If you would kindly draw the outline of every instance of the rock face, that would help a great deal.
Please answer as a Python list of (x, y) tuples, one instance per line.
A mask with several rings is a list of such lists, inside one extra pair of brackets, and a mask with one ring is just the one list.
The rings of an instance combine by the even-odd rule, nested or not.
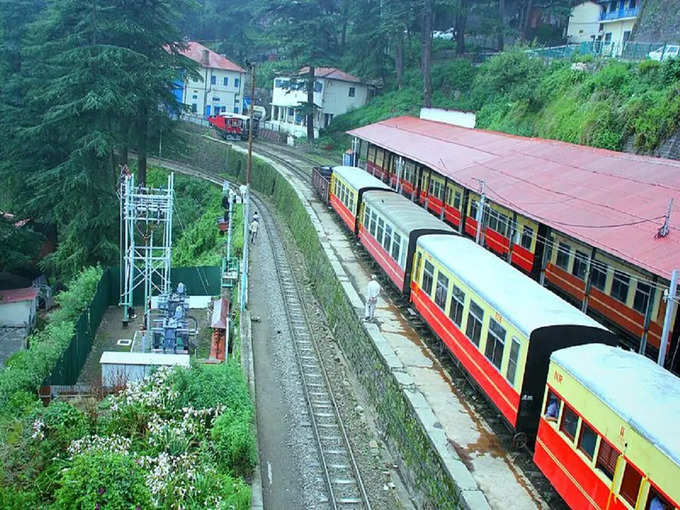
[(642, 7), (633, 35), (633, 40), (639, 42), (680, 43), (680, 11), (677, 0), (644, 0)]

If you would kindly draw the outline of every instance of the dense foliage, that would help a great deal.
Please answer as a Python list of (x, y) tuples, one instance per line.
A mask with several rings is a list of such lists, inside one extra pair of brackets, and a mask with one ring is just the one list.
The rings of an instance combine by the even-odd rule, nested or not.
[(113, 509), (182, 508), (247, 509), (250, 503), (250, 490), (242, 478), (251, 474), (255, 460), (255, 445), (252, 424), (253, 407), (238, 362), (219, 365), (197, 365), (189, 369), (160, 369), (143, 381), (127, 384), (120, 393), (109, 396), (99, 403), (82, 401), (77, 406), (56, 401), (45, 407), (34, 401), (28, 402), (11, 417), (4, 416), (1, 427), (5, 439), (0, 445), (2, 464), (0, 484), (0, 507), (5, 508), (109, 508)]
[[(572, 69), (572, 60), (560, 60), (549, 62), (531, 57), (519, 49), (500, 54), (476, 68), (462, 60), (434, 66), (433, 77), (435, 85), (434, 106), (448, 108), (477, 111), (477, 127), (528, 136), (536, 136), (618, 150), (631, 138), (637, 151), (652, 153), (680, 124), (680, 61), (628, 63), (616, 61), (585, 61), (585, 70)], [(376, 98), (367, 106), (336, 118), (325, 142), (341, 146), (347, 143), (342, 133), (351, 128), (403, 114), (418, 115), (420, 100), (419, 74), (407, 73), (406, 88), (389, 92)]]

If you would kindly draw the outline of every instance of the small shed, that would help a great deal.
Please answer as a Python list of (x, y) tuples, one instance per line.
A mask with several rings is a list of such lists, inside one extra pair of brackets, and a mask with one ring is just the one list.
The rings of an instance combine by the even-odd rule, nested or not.
[(110, 388), (123, 385), (128, 382), (137, 381), (149, 375), (153, 369), (163, 366), (175, 366), (190, 367), (190, 358), (188, 354), (172, 354), (104, 351), (101, 356), (100, 363), (103, 387)]
[(37, 313), (37, 308), (39, 289), (32, 287), (8, 290), (0, 290), (0, 327), (26, 328), (29, 332), (35, 324)]

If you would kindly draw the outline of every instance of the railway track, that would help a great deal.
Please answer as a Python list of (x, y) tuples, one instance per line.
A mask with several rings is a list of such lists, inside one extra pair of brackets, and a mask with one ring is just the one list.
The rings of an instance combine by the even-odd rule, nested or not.
[[(324, 364), (317, 344), (311, 332), (310, 320), (299, 285), (290, 268), (289, 254), (273, 217), (266, 204), (256, 196), (250, 195), (260, 211), (266, 227), (265, 231), (273, 252), (276, 271), (285, 305), (286, 319), (293, 338), (293, 347), (303, 386), (303, 393), (319, 455), (320, 478), (325, 482), (328, 499), (319, 503), (333, 509), (371, 509), (370, 503)], [(225, 179), (221, 177), (169, 160), (153, 158), (153, 162), (178, 172), (200, 178), (221, 186)], [(300, 175), (305, 175), (304, 171), (297, 171)], [(276, 157), (277, 161), (283, 162), (282, 158)]]
[(280, 287), (284, 298), (287, 321), (292, 335), (295, 354), (302, 380), (304, 394), (310, 418), (311, 426), (318, 447), (322, 476), (325, 482), (329, 497), (326, 503), (333, 509), (371, 508), (370, 504), (333, 392), (320, 352), (311, 331), (310, 322), (299, 285), (290, 268), (289, 256), (272, 216), (264, 207), (262, 216), (266, 227), (266, 231), (274, 256), (275, 265)]

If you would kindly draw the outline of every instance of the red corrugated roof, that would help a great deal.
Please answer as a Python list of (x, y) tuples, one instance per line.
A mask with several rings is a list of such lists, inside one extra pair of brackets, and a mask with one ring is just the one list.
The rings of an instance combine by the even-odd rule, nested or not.
[[(673, 269), (680, 268), (680, 227), (672, 227), (680, 223), (680, 162), (665, 159), (635, 155), (542, 139), (520, 137), (477, 129), (471, 129), (410, 117), (398, 117), (350, 131), (349, 133), (432, 168), (471, 190), (479, 190), (479, 179), (484, 179), (489, 199), (663, 277), (668, 279)], [(674, 201), (670, 233), (664, 238), (655, 238), (672, 197)]]
[[(199, 63), (204, 67), (239, 72), (245, 72), (245, 70), (238, 65), (228, 59), (197, 42), (187, 42), (187, 48), (179, 53)], [(208, 50), (208, 65), (203, 65), (203, 51)]]
[(38, 294), (39, 289), (32, 287), (27, 288), (7, 290), (0, 290), (0, 304), (18, 302), (24, 301), (31, 300), (35, 299)]
[[(360, 79), (350, 74), (336, 68), (322, 67), (315, 67), (315, 77), (332, 79), (345, 81), (350, 82), (361, 83)], [(306, 66), (300, 69), (298, 73), (301, 75), (309, 73), (309, 67)]]

